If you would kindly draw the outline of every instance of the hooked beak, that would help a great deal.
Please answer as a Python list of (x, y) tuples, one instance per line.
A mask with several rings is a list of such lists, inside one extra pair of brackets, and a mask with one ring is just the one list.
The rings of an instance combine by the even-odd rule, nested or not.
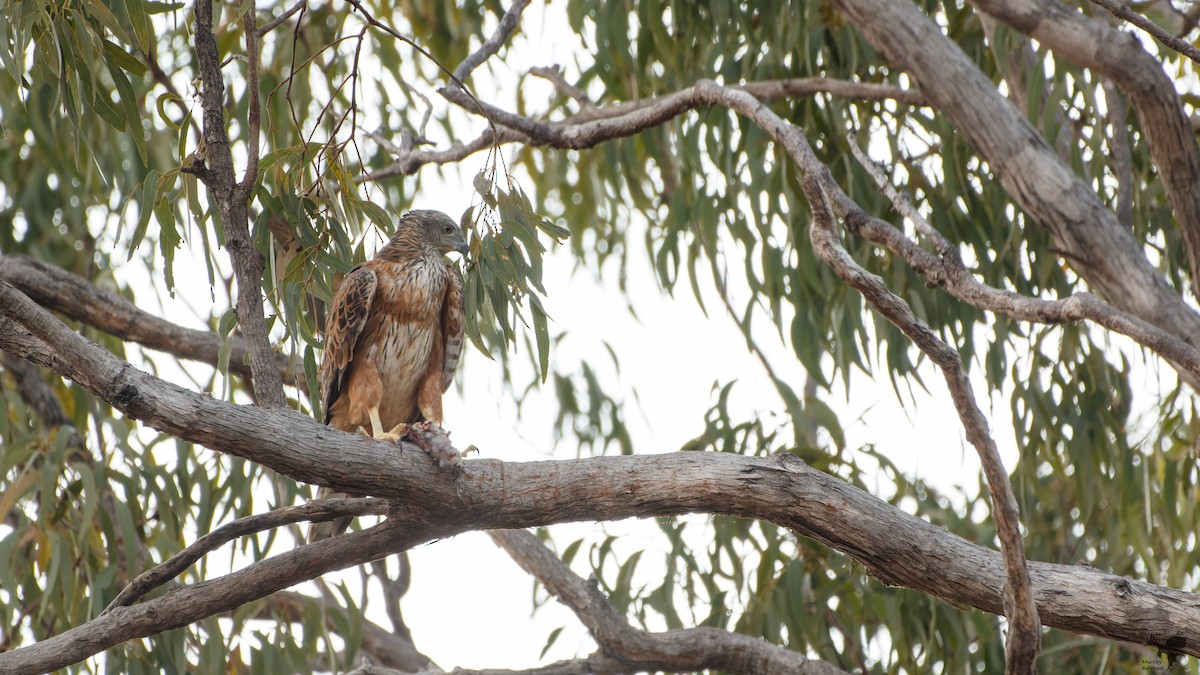
[(463, 241), (455, 246), (455, 250), (461, 254), (465, 258), (469, 252), (470, 247), (467, 242)]

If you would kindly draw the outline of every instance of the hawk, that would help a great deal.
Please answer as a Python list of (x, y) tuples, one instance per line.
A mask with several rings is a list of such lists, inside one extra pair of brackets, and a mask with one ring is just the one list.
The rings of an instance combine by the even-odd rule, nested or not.
[[(390, 241), (370, 260), (354, 268), (342, 281), (327, 314), (324, 354), (318, 373), (325, 423), (345, 432), (369, 427), (374, 438), (398, 442), (412, 423), (443, 423), (442, 395), (452, 381), (463, 351), (464, 325), (463, 281), (455, 268), (442, 257), (451, 250), (466, 255), (467, 246), (462, 229), (446, 214), (432, 210), (411, 210), (402, 216)], [(350, 517), (309, 525), (309, 543), (341, 533), (349, 525)], [(321, 487), (318, 498), (347, 496)]]

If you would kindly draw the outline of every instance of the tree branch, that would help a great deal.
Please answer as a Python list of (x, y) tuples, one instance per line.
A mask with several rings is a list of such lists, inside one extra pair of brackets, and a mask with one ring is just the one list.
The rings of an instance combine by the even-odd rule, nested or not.
[(305, 7), (307, 0), (298, 0), (282, 13), (257, 30), (257, 36), (260, 39), (283, 23), (292, 16)]
[[(362, 651), (370, 655), (373, 661), (383, 667), (395, 668), (410, 673), (431, 665), (430, 659), (415, 649), (411, 642), (364, 618), (362, 622)], [(318, 605), (327, 616), (326, 627), (330, 630), (339, 630), (339, 625), (331, 616), (333, 612), (342, 611), (341, 607), (334, 602), (323, 598), (312, 597), (293, 591), (279, 591), (267, 597), (258, 617), (281, 621), (304, 622), (303, 614), (299, 607), (311, 604)]]
[(889, 290), (882, 279), (859, 266), (840, 244), (836, 232), (831, 198), (817, 177), (809, 174), (803, 180), (804, 191), (813, 209), (814, 221), (809, 230), (815, 252), (849, 285), (858, 290), (874, 309), (895, 325), (942, 370), (967, 438), (979, 454), (991, 498), (993, 514), (1007, 573), (1004, 600), (1010, 630), (1006, 644), (1006, 673), (1036, 673), (1036, 660), (1040, 638), (1040, 625), (1028, 575), (1019, 521), (1019, 514), (1009, 480), (983, 414), (977, 405), (957, 352), (939, 339), (931, 328), (915, 316), (905, 302)]
[[(411, 150), (397, 155), (392, 164), (367, 176), (359, 176), (358, 182), (379, 181), (396, 176), (411, 175), (427, 164), (439, 165), (457, 162), (477, 152), (499, 145), (517, 142), (533, 146), (579, 149), (596, 145), (604, 141), (631, 136), (645, 127), (626, 129), (624, 124), (643, 110), (655, 115), (671, 106), (662, 102), (686, 91), (677, 93), (600, 106), (588, 105), (578, 114), (566, 120), (543, 122), (509, 113), (493, 106), (484, 108), (458, 92), (445, 97), (473, 114), (487, 116), (493, 113), (500, 113), (515, 126), (509, 127), (499, 119), (494, 133), (490, 129), (466, 144), (455, 144), (443, 150)], [(746, 90), (763, 100), (780, 100), (823, 93), (863, 100), (894, 100), (914, 105), (924, 105), (924, 96), (918, 91), (885, 84), (852, 82), (821, 77), (811, 77), (746, 83), (731, 88)], [(587, 142), (575, 139), (578, 130), (597, 120), (610, 120), (617, 122), (600, 134), (589, 134)], [(694, 106), (660, 117), (659, 123)]]
[[(1102, 250), (1104, 246), (1118, 247), (1114, 258), (1129, 258), (1138, 271), (1126, 280), (1118, 266), (1100, 256), (1077, 259), (1076, 266), (1091, 283), (1118, 301), (1116, 308), (1085, 292), (1051, 302), (989, 287), (979, 282), (962, 265), (926, 252), (886, 222), (870, 217), (834, 184), (834, 214), (852, 223), (855, 232), (905, 258), (915, 269), (959, 299), (1018, 319), (1046, 323), (1074, 322), (1085, 318), (1132, 339), (1168, 359), (1187, 381), (1200, 388), (1200, 353), (1192, 340), (1200, 333), (1200, 318), (1167, 285), (1157, 271), (1139, 269), (1149, 263), (1133, 246), (1131, 236), (1095, 198), (1094, 193), (1073, 191), (1068, 197), (1056, 192), (1049, 201), (1037, 202), (1044, 209), (1054, 209), (1060, 216), (1068, 212), (1065, 202), (1079, 197), (1100, 222), (1089, 221), (1075, 212), (1072, 232), (1091, 249)], [(539, 122), (488, 106), (499, 125), (497, 142), (522, 142), (529, 145), (579, 149), (631, 135), (698, 107), (720, 102), (698, 91), (699, 84), (669, 95), (640, 101), (636, 105), (620, 104), (625, 113), (579, 121), (582, 115), (565, 122)], [(449, 163), (492, 146), (490, 132), (467, 144), (440, 151), (419, 150), (397, 160), (395, 174), (386, 169), (372, 173), (377, 181), (392, 175), (412, 173), (426, 163)], [(1036, 133), (1030, 128), (1029, 148), (1038, 146)], [(785, 91), (802, 85), (772, 86), (773, 91)], [(1015, 123), (1029, 127), (1019, 113)], [(725, 90), (755, 90), (750, 85)], [(1194, 333), (1186, 331), (1195, 322)], [(1062, 180), (1074, 182), (1074, 176)]]
[[(75, 333), (6, 283), (0, 280), (0, 313), (27, 329), (17, 332), (0, 320), (0, 348), (23, 349), (31, 346), (30, 333), (53, 355), (44, 361), (129, 416), (168, 434), (255, 462), (296, 479), (359, 494), (395, 499), (407, 509), (402, 524), (395, 515), (381, 527), (304, 546), (218, 580), (203, 582), (110, 614), (32, 646), (0, 654), (0, 671), (48, 669), (79, 660), (127, 639), (181, 626), (334, 569), (366, 562), (426, 540), (480, 529), (523, 528), (572, 521), (708, 513), (769, 520), (848, 554), (884, 583), (912, 588), (956, 604), (1003, 614), (1004, 565), (999, 553), (967, 541), (807, 465), (791, 455), (765, 458), (691, 452), (521, 463), (482, 459), (465, 461), (457, 478), (435, 467), (432, 459), (412, 445), (390, 443), (336, 431), (292, 410), (236, 405), (183, 389), (138, 370)], [(1200, 656), (1200, 596), (1078, 566), (1029, 563), (1037, 609), (1045, 626)]]
[(1135, 26), (1150, 34), (1153, 38), (1165, 46), (1200, 64), (1200, 51), (1186, 41), (1176, 37), (1142, 15), (1134, 11), (1125, 5), (1113, 0), (1091, 0), (1092, 3), (1104, 8), (1114, 16)]
[(247, 61), (247, 88), (248, 106), (246, 135), (247, 149), (247, 165), (241, 182), (236, 186), (234, 200), (249, 203), (257, 180), (260, 151), (261, 117), (260, 95), (259, 91), (260, 37), (257, 26), (256, 3), (251, 0), (242, 19), (243, 30), (245, 37)]
[(387, 501), (373, 498), (351, 498), (316, 500), (300, 505), (280, 508), (263, 514), (255, 514), (235, 520), (197, 539), (187, 547), (164, 562), (142, 573), (125, 587), (100, 615), (106, 614), (119, 607), (129, 606), (154, 589), (175, 578), (203, 556), (238, 537), (303, 521), (321, 522), (348, 516), (377, 515), (386, 515), (391, 509)]
[[(58, 268), (23, 256), (0, 256), (0, 278), (5, 279), (42, 306), (127, 341), (183, 358), (217, 366), (223, 339), (213, 332), (185, 328), (142, 310), (119, 295), (102, 289), (82, 278)], [(281, 376), (291, 386), (306, 390), (307, 386), (302, 364), (296, 358), (278, 353), (274, 358), (276, 367)], [(229, 362), (229, 370), (245, 377), (250, 377), (250, 369), (246, 362), (246, 343), (242, 337), (232, 336)]]
[[(1016, 131), (1014, 121), (986, 100), (998, 96), (993, 90), (977, 96), (965, 93), (966, 80), (987, 80), (956, 46), (935, 63), (903, 56), (903, 49), (928, 45), (928, 40), (953, 45), (926, 17), (922, 17), (921, 37), (906, 40), (907, 31), (893, 31), (891, 22), (864, 14), (853, 22), (877, 45), (903, 38), (905, 45), (883, 50), (896, 56), (893, 61), (913, 74), (935, 103), (999, 173), (999, 177), (1020, 204), (1088, 265), (1071, 264), (1115, 305), (1148, 320), (1195, 344), (1199, 316), (1190, 309), (1167, 307), (1165, 281), (1152, 282), (1146, 275), (1151, 267), (1130, 237), (1115, 236), (1110, 230), (1126, 230), (1111, 214), (1100, 212), (1080, 223), (1053, 204), (1054, 195), (1032, 184), (1035, 180), (1058, 191), (1070, 187), (1070, 203), (1079, 203), (1091, 212), (1099, 203), (1091, 189), (1064, 166), (1051, 168), (1038, 152), (985, 136)], [(1173, 83), (1158, 60), (1144, 50), (1135, 36), (1105, 24), (1059, 2), (1038, 0), (971, 0), (976, 7), (1051, 49), (1057, 57), (1110, 78), (1128, 95), (1175, 214), (1188, 258), (1194, 296), (1200, 298), (1200, 192), (1196, 187), (1196, 177), (1200, 175), (1200, 149)], [(918, 12), (899, 7), (905, 22), (915, 24)], [(1157, 307), (1153, 314), (1138, 310), (1138, 302)], [(1157, 317), (1159, 311), (1179, 312), (1179, 318)], [(1173, 322), (1191, 325), (1184, 332), (1170, 327)], [(945, 58), (962, 64), (948, 70)], [(1026, 133), (1023, 129), (1011, 139), (1017, 143)], [(868, 13), (876, 0), (862, 4)], [(931, 86), (940, 89), (935, 99)], [(1131, 290), (1117, 289), (1123, 283)]]
[(454, 71), (452, 82), (461, 86), (476, 68), (499, 51), (500, 47), (504, 45), (516, 30), (522, 12), (529, 5), (529, 0), (514, 0), (512, 4), (501, 19), (495, 31), (481, 46), (462, 61)]
[(911, 221), (920, 235), (932, 244), (937, 252), (937, 257), (921, 248), (889, 223), (869, 216), (842, 194), (847, 204), (840, 207), (838, 215), (846, 219), (850, 229), (863, 238), (883, 246), (906, 261), (932, 285), (941, 288), (954, 297), (975, 307), (1020, 320), (1041, 323), (1064, 323), (1089, 320), (1116, 333), (1124, 335), (1167, 359), (1184, 379), (1200, 387), (1200, 350), (1172, 335), (1085, 292), (1076, 293), (1062, 299), (1048, 300), (1024, 296), (1011, 291), (995, 288), (982, 283), (963, 263), (956, 246), (937, 231), (888, 180), (880, 167), (868, 158), (851, 135), (850, 146), (855, 157), (873, 178), (900, 214)]
[(606, 599), (593, 582), (589, 583), (576, 575), (531, 533), (523, 530), (492, 530), (487, 533), (495, 543), (509, 554), (518, 565), (545, 586), (548, 591), (574, 612), (606, 654), (625, 664), (627, 670), (683, 672), (711, 669), (767, 675), (778, 673), (836, 674), (845, 672), (825, 662), (806, 658), (801, 654), (767, 642), (758, 638), (709, 627), (702, 627), (654, 633), (633, 628)]
[[(1058, 159), (1030, 124), (942, 31), (912, 3), (895, 3), (884, 0), (834, 0), (847, 18), (897, 67), (907, 70), (918, 82), (931, 103), (948, 118), (989, 164), (998, 179), (1033, 220), (1049, 230), (1069, 255), (1072, 267), (1110, 302), (1192, 344), (1200, 333), (1200, 316), (1187, 305), (1147, 259), (1130, 234), (1100, 202), (1092, 190)], [(1091, 47), (1112, 52), (1112, 45), (1097, 43)]]
[[(209, 171), (201, 176), (220, 213), (226, 232), (225, 245), (230, 255), (237, 283), (236, 309), (239, 326), (247, 341), (253, 390), (257, 404), (266, 407), (283, 407), (286, 403), (266, 325), (261, 288), (264, 266), (263, 261), (250, 239), (247, 206), (250, 191), (237, 184), (224, 112), (224, 85), (216, 39), (212, 31), (212, 0), (196, 0), (195, 5), (195, 30), (194, 43), (197, 60), (197, 75), (202, 84), (203, 130)], [(256, 157), (258, 137), (248, 138), (247, 142)], [(256, 177), (248, 172), (241, 185), (253, 185)]]

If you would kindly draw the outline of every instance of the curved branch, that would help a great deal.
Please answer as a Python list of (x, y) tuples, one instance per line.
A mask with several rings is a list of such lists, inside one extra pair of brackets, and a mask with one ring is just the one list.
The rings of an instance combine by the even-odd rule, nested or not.
[(816, 176), (808, 175), (803, 180), (804, 191), (813, 208), (814, 219), (809, 231), (814, 250), (843, 281), (860, 292), (872, 307), (896, 326), (942, 370), (967, 438), (976, 449), (986, 476), (998, 538), (1000, 542), (1006, 568), (1005, 613), (1011, 628), (1006, 643), (1006, 673), (1031, 673), (1036, 671), (1035, 665), (1040, 639), (1040, 625), (1029, 579), (1020, 529), (1019, 514), (1008, 477), (985, 419), (975, 400), (957, 352), (939, 339), (932, 329), (913, 314), (907, 303), (890, 291), (882, 279), (859, 266), (841, 245), (837, 237), (831, 198)]
[(1114, 16), (1135, 26), (1145, 31), (1160, 43), (1199, 64), (1200, 64), (1200, 51), (1188, 42), (1173, 35), (1144, 16), (1134, 11), (1127, 6), (1113, 0), (1090, 0), (1095, 4), (1104, 8)]
[[(582, 112), (566, 120), (541, 122), (515, 115), (491, 106), (487, 110), (500, 113), (517, 126), (513, 129), (498, 122), (494, 133), (490, 129), (466, 144), (455, 144), (443, 150), (410, 150), (396, 156), (392, 164), (367, 176), (358, 176), (358, 182), (383, 180), (387, 178), (412, 174), (427, 164), (439, 165), (457, 162), (477, 152), (489, 149), (494, 144), (523, 143), (529, 145), (579, 149), (617, 138), (630, 136), (641, 129), (626, 131), (619, 125), (610, 128), (610, 135), (593, 136), (589, 144), (568, 141), (571, 131), (588, 122), (605, 119), (622, 120), (640, 111), (660, 108), (667, 95), (599, 106), (587, 104)], [(911, 105), (924, 105), (924, 96), (918, 91), (888, 84), (854, 82), (823, 77), (810, 77), (754, 82), (730, 87), (745, 90), (763, 100), (781, 100), (824, 93), (859, 100), (878, 101), (893, 100)], [(459, 93), (446, 96), (472, 114), (480, 114), (481, 107), (471, 103)], [(534, 131), (533, 135), (517, 130), (525, 127)], [(550, 71), (538, 68), (538, 72), (543, 76)]]
[[(385, 667), (402, 669), (406, 672), (414, 672), (432, 664), (430, 659), (415, 648), (411, 641), (372, 622), (364, 617), (362, 621), (362, 651), (368, 654), (375, 663)], [(294, 591), (278, 591), (265, 599), (257, 617), (280, 621), (303, 622), (306, 618), (301, 608), (306, 605), (315, 605), (321, 609), (326, 617), (325, 625), (328, 630), (335, 631), (345, 630), (345, 625), (333, 619), (333, 613), (345, 610), (332, 601), (325, 598), (313, 597)]]
[(1020, 320), (1041, 323), (1062, 323), (1089, 320), (1103, 327), (1131, 338), (1141, 345), (1168, 359), (1184, 379), (1200, 387), (1200, 350), (1172, 335), (1085, 292), (1076, 293), (1064, 298), (1052, 300), (1024, 296), (1015, 292), (992, 287), (979, 281), (963, 262), (957, 248), (934, 228), (888, 180), (879, 166), (870, 160), (851, 136), (850, 146), (854, 156), (871, 176), (899, 213), (912, 222), (921, 236), (933, 245), (938, 255), (930, 254), (889, 223), (869, 216), (847, 198), (839, 213), (856, 233), (869, 241), (879, 244), (904, 259), (931, 284), (944, 290), (950, 295), (975, 307)]
[(386, 501), (374, 498), (352, 498), (317, 500), (299, 505), (281, 508), (262, 514), (255, 514), (234, 520), (197, 539), (187, 547), (164, 562), (142, 573), (125, 587), (100, 615), (106, 614), (119, 607), (131, 605), (149, 592), (176, 577), (203, 556), (238, 537), (302, 521), (322, 522), (348, 516), (375, 515), (386, 515), (391, 509)]
[(257, 36), (260, 39), (267, 34), (279, 26), (305, 6), (308, 0), (297, 0), (294, 4), (289, 7), (283, 12), (263, 26), (257, 29)]
[(835, 675), (844, 671), (822, 661), (811, 660), (798, 653), (757, 638), (710, 627), (702, 627), (654, 633), (633, 628), (608, 601), (595, 585), (577, 576), (530, 532), (522, 530), (492, 530), (487, 533), (495, 543), (509, 554), (518, 565), (545, 586), (547, 590), (573, 611), (608, 656), (615, 656), (627, 669), (678, 672), (712, 669), (767, 675), (791, 673)]
[[(1150, 264), (1133, 245), (1130, 233), (1090, 193), (1056, 194), (1052, 208), (1074, 211), (1066, 202), (1079, 196), (1085, 208), (1094, 205), (1097, 221), (1079, 220), (1072, 231), (1096, 251), (1107, 251), (1103, 246), (1115, 246), (1113, 258), (1133, 260), (1133, 269), (1125, 277), (1120, 267), (1104, 257), (1092, 257), (1099, 266), (1091, 268), (1086, 260), (1082, 274), (1113, 299), (1119, 310), (1084, 292), (1059, 301), (1048, 301), (991, 288), (976, 281), (968, 271), (923, 250), (888, 223), (869, 216), (831, 181), (824, 181), (833, 192), (834, 212), (863, 237), (885, 246), (908, 261), (918, 271), (965, 302), (1024, 320), (1053, 323), (1089, 319), (1108, 329), (1127, 336), (1168, 359), (1186, 380), (1200, 387), (1200, 352), (1193, 341), (1200, 332), (1200, 317), (1177, 296), (1155, 270), (1139, 269)], [(496, 117), (502, 142), (517, 141), (536, 146), (579, 149), (631, 135), (706, 104), (730, 105), (726, 93), (746, 88), (721, 87), (705, 81), (670, 95), (656, 98), (622, 115), (582, 121), (541, 123), (488, 105), (489, 114)], [(490, 132), (465, 146), (456, 146), (448, 150), (415, 152), (403, 159), (405, 171), (414, 171), (424, 162), (449, 162), (491, 146)], [(813, 156), (802, 164), (807, 170), (827, 172)], [(1032, 148), (1036, 134), (1018, 114), (1019, 123), (1028, 128)], [(763, 129), (776, 136), (789, 133), (782, 127)], [(754, 101), (746, 101), (740, 112), (745, 113)], [(387, 175), (386, 170), (373, 174), (377, 180)], [(1089, 277), (1087, 270), (1095, 270), (1100, 277)], [(1195, 322), (1194, 333), (1184, 330)], [(1045, 158), (1055, 156), (1047, 149)], [(506, 126), (511, 122), (519, 131)]]
[[(580, 520), (609, 520), (700, 512), (769, 520), (848, 554), (884, 583), (912, 588), (956, 604), (1003, 614), (1004, 564), (998, 552), (967, 541), (789, 456), (765, 458), (693, 452), (520, 463), (484, 459), (465, 461), (457, 478), (439, 469), (422, 450), (336, 431), (292, 410), (236, 405), (183, 389), (138, 370), (75, 333), (6, 283), (0, 280), (0, 313), (27, 329), (15, 332), (0, 320), (0, 347), (18, 349), (30, 346), (29, 331), (54, 357), (46, 359), (60, 372), (133, 418), (171, 435), (256, 462), (295, 479), (357, 493), (395, 499), (405, 506), (413, 531), (393, 518), (379, 528), (319, 542), (273, 558), (229, 577), (190, 586), (133, 607), (119, 609), (95, 621), (28, 647), (0, 654), (0, 672), (20, 663), (31, 669), (62, 662), (62, 653), (82, 658), (132, 637), (177, 627), (333, 569), (371, 560), (425, 540), (480, 529), (521, 528)], [(1042, 623), (1065, 630), (1200, 655), (1200, 596), (1082, 567), (1033, 562), (1028, 567)], [(345, 550), (332, 543), (341, 540), (356, 542)]]
[[(182, 327), (140, 309), (118, 294), (102, 289), (82, 278), (56, 267), (22, 256), (0, 256), (0, 277), (15, 286), (42, 306), (127, 341), (183, 358), (217, 366), (223, 339), (215, 333)], [(280, 354), (275, 356), (275, 364), (282, 378), (291, 386), (306, 390), (307, 386), (302, 364), (295, 358)], [(250, 369), (246, 362), (246, 344), (244, 338), (233, 336), (229, 361), (229, 370), (245, 377), (250, 377)]]
[(461, 85), (479, 65), (498, 52), (500, 48), (509, 39), (516, 29), (522, 13), (528, 5), (530, 0), (515, 0), (505, 13), (495, 31), (478, 49), (463, 60), (454, 71), (452, 80), (456, 85)]

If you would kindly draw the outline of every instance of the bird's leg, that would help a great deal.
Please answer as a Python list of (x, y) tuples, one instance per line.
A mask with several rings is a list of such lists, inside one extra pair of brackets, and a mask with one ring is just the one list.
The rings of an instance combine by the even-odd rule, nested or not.
[(380, 418), (378, 406), (372, 406), (368, 411), (372, 428), (372, 435), (375, 439), (396, 442), (400, 441), (401, 435), (393, 432), (385, 432)]

